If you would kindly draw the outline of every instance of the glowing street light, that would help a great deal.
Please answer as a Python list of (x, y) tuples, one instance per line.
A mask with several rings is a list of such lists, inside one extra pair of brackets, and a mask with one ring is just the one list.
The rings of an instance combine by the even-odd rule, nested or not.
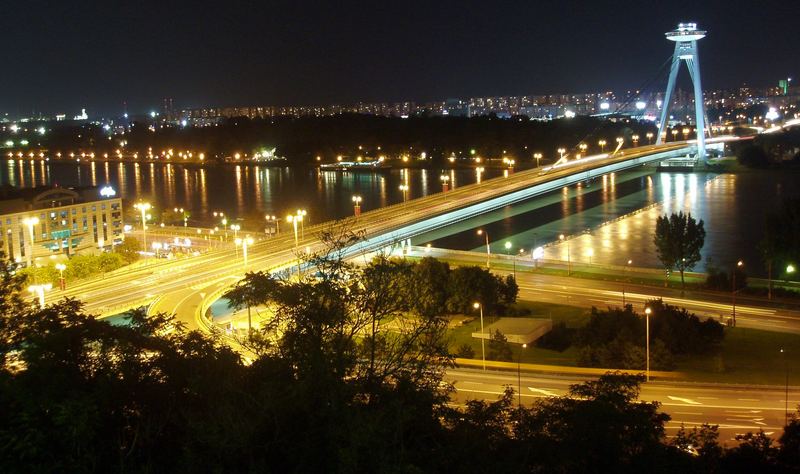
[(45, 309), (45, 292), (52, 290), (52, 285), (49, 283), (45, 284), (30, 285), (28, 291), (36, 296), (38, 296), (40, 308)]
[(736, 324), (736, 295), (737, 291), (736, 286), (736, 278), (737, 268), (743, 267), (743, 261), (739, 260), (734, 267), (732, 273), (732, 323), (735, 328)]
[(295, 247), (295, 251), (297, 250), (298, 244), (298, 220), (300, 216), (292, 215), (291, 214), (286, 217), (286, 221), (292, 224), (293, 225), (294, 233)]
[(147, 211), (149, 211), (152, 207), (150, 203), (146, 202), (141, 202), (134, 205), (134, 208), (140, 211), (141, 215), (142, 228), (143, 232), (143, 248), (145, 252), (147, 251), (146, 230)]
[(482, 229), (478, 229), (477, 231), (477, 235), (483, 235), (485, 236), (485, 240), (487, 255), (487, 268), (490, 268), (490, 263), (491, 251), (489, 243), (489, 236), (488, 232)]
[(480, 313), (481, 346), (482, 358), (482, 362), (483, 370), (486, 371), (485, 356), (485, 344), (484, 340), (485, 338), (484, 327), (483, 308), (481, 303), (477, 302), (473, 303), (473, 308), (479, 309)]
[(30, 246), (28, 251), (26, 251), (27, 266), (31, 268), (32, 262), (32, 254), (34, 250), (34, 226), (39, 224), (39, 218), (34, 216), (35, 217), (27, 217), (22, 220), (23, 224), (28, 227), (30, 240), (29, 244)]
[(540, 166), (540, 161), (543, 156), (542, 153), (541, 153), (538, 152), (533, 154), (534, 159), (536, 160), (537, 168)]
[(184, 227), (188, 227), (188, 217), (191, 215), (185, 211), (184, 208), (174, 208), (174, 212), (176, 213), (180, 212), (182, 216), (182, 219), (184, 223)]
[(405, 184), (401, 184), (398, 189), (402, 192), (403, 196), (403, 201), (404, 203), (407, 202), (407, 195), (409, 190), (409, 186)]
[(65, 289), (65, 283), (63, 271), (67, 268), (65, 264), (61, 263), (56, 263), (55, 267), (60, 273), (59, 284), (60, 290), (64, 291)]
[(298, 209), (296, 214), (298, 219), (300, 223), (300, 234), (302, 239), (304, 239), (304, 226), (305, 216), (307, 215), (307, 211), (304, 209)]
[(622, 137), (617, 137), (616, 139), (616, 143), (617, 141), (619, 147), (621, 148), (624, 142), (624, 138)]
[(584, 143), (580, 143), (579, 146), (580, 151), (581, 149), (581, 153), (582, 155), (585, 154), (588, 147), (588, 145)]
[(605, 145), (606, 147), (607, 141), (604, 139), (602, 139), (598, 141), (598, 144), (601, 148), (601, 152), (605, 151), (604, 150)]
[(444, 193), (448, 191), (448, 189), (450, 178), (449, 176), (443, 174), (440, 176), (440, 180), (442, 183), (442, 192)]
[(566, 154), (566, 149), (562, 147), (561, 147), (557, 149), (557, 151), (560, 155), (560, 159), (563, 160), (564, 156), (565, 152)]
[(622, 297), (623, 309), (624, 309), (626, 305), (625, 294), (625, 285), (627, 274), (627, 272), (630, 267), (632, 263), (632, 259), (628, 259), (626, 265), (624, 269), (624, 272), (622, 284)]
[(672, 129), (671, 133), (673, 136), (673, 141), (676, 141), (678, 133), (679, 133), (677, 129)]
[(527, 348), (527, 344), (523, 343), (519, 352), (518, 357), (518, 407), (521, 407), (521, 394), (522, 396), (521, 389), (521, 357), (523, 350)]
[(649, 307), (645, 307), (646, 325), (646, 381), (649, 382), (650, 380), (650, 351), (649, 322), (649, 318), (652, 311)]
[(237, 247), (242, 245), (243, 253), (243, 264), (245, 271), (247, 267), (248, 253), (247, 251), (249, 245), (250, 247), (255, 241), (250, 237), (248, 236), (244, 238), (236, 238), (234, 242)]
[(646, 136), (648, 140), (648, 144), (652, 144), (652, 139), (654, 135), (652, 132), (648, 132), (647, 131)]
[(571, 263), (570, 248), (570, 244), (568, 238), (567, 240), (564, 234), (560, 234), (559, 236), (559, 240), (563, 242), (566, 242), (567, 246), (568, 266), (568, 276), (572, 275), (571, 274)]
[(638, 136), (640, 135), (633, 134), (631, 138), (634, 144), (634, 146), (638, 146), (638, 142), (640, 137)]
[(358, 195), (354, 195), (353, 197), (352, 195), (352, 201), (354, 205), (354, 215), (355, 217), (359, 217), (361, 213), (361, 207), (362, 197)]

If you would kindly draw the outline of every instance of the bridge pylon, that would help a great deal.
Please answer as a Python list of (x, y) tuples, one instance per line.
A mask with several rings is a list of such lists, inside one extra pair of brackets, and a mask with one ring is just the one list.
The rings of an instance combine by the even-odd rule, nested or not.
[(656, 144), (661, 144), (664, 131), (669, 118), (670, 102), (674, 92), (675, 84), (681, 61), (685, 61), (693, 84), (695, 105), (695, 122), (697, 130), (697, 146), (698, 158), (707, 163), (705, 143), (705, 116), (697, 42), (706, 35), (706, 31), (698, 30), (696, 23), (680, 23), (676, 30), (665, 33), (667, 39), (676, 43), (671, 66), (668, 83), (663, 102), (658, 134)]

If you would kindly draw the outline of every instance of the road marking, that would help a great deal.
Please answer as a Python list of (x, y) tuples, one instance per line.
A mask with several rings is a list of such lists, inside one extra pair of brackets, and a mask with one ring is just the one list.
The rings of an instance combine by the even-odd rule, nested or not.
[(740, 401), (744, 401), (759, 402), (760, 400), (760, 399), (742, 398), (736, 399)]
[(686, 398), (669, 396), (666, 398), (668, 398), (674, 401), (680, 401), (690, 405), (702, 405), (702, 403)]
[(703, 413), (697, 412), (679, 412), (675, 411), (677, 412), (672, 412), (676, 415), (694, 415), (699, 416), (703, 415)]
[(535, 388), (531, 387), (527, 387), (530, 391), (553, 397), (557, 397), (558, 395), (548, 390)]

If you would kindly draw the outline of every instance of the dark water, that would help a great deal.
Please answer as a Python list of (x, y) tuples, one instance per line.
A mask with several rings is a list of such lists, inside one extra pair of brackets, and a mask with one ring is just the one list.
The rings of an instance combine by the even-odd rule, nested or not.
[[(682, 210), (704, 220), (707, 234), (702, 263), (696, 268), (703, 271), (709, 263), (720, 266), (739, 259), (746, 261), (750, 275), (764, 275), (756, 247), (761, 231), (765, 212), (776, 207), (785, 196), (800, 195), (800, 177), (797, 173), (763, 172), (717, 175), (702, 173), (658, 173), (650, 168), (608, 176), (565, 189), (418, 237), (413, 242), (456, 249), (483, 250), (484, 239), (476, 234), (478, 227), (488, 230), (493, 252), (505, 252), (504, 242), (511, 242), (514, 252), (556, 241), (559, 234), (580, 235), (570, 241), (571, 259), (623, 265), (628, 258), (643, 266), (659, 266), (653, 251), (652, 236), (655, 216)], [(274, 168), (247, 166), (213, 166), (204, 168), (165, 164), (107, 163), (53, 163), (42, 161), (7, 161), (0, 168), (0, 183), (26, 187), (47, 184), (76, 185), (112, 185), (129, 204), (138, 199), (147, 199), (158, 209), (185, 208), (191, 213), (190, 225), (215, 225), (213, 211), (224, 211), (229, 220), (242, 219), (243, 227), (259, 228), (266, 213), (283, 216), (299, 208), (306, 208), (311, 223), (352, 215), (352, 195), (363, 196), (362, 209), (367, 210), (403, 201), (400, 184), (407, 184), (409, 199), (441, 191), (440, 174), (447, 173), (452, 187), (474, 183), (478, 179), (474, 170), (409, 169), (370, 173), (320, 171), (314, 168)], [(562, 245), (548, 248), (546, 258), (566, 258), (566, 247)], [(650, 209), (609, 225), (603, 223), (641, 209), (649, 205)], [(481, 179), (498, 176), (502, 171), (486, 170)]]

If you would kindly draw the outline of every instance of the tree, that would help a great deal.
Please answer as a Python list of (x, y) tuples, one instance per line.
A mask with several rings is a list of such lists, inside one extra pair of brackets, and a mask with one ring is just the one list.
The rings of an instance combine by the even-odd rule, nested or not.
[(267, 303), (275, 293), (277, 289), (277, 282), (271, 274), (263, 272), (249, 272), (245, 274), (245, 278), (237, 283), (235, 287), (225, 293), (224, 297), (228, 299), (228, 306), (236, 310), (246, 307), (248, 314), (248, 337), (252, 328), (251, 307), (254, 306)]
[(658, 257), (667, 270), (676, 269), (680, 272), (681, 277), (682, 291), (685, 286), (684, 273), (687, 269), (691, 270), (701, 259), (700, 251), (703, 247), (705, 236), (704, 224), (702, 220), (698, 222), (689, 214), (679, 212), (668, 216), (660, 216), (656, 223), (656, 229), (654, 240)]
[(494, 331), (489, 342), (489, 349), (487, 357), (492, 360), (503, 361), (511, 361), (513, 357), (513, 354), (509, 343), (506, 336), (498, 330)]
[(127, 236), (122, 242), (114, 247), (114, 252), (119, 253), (123, 258), (126, 264), (130, 264), (138, 260), (140, 257), (141, 244), (135, 237)]

